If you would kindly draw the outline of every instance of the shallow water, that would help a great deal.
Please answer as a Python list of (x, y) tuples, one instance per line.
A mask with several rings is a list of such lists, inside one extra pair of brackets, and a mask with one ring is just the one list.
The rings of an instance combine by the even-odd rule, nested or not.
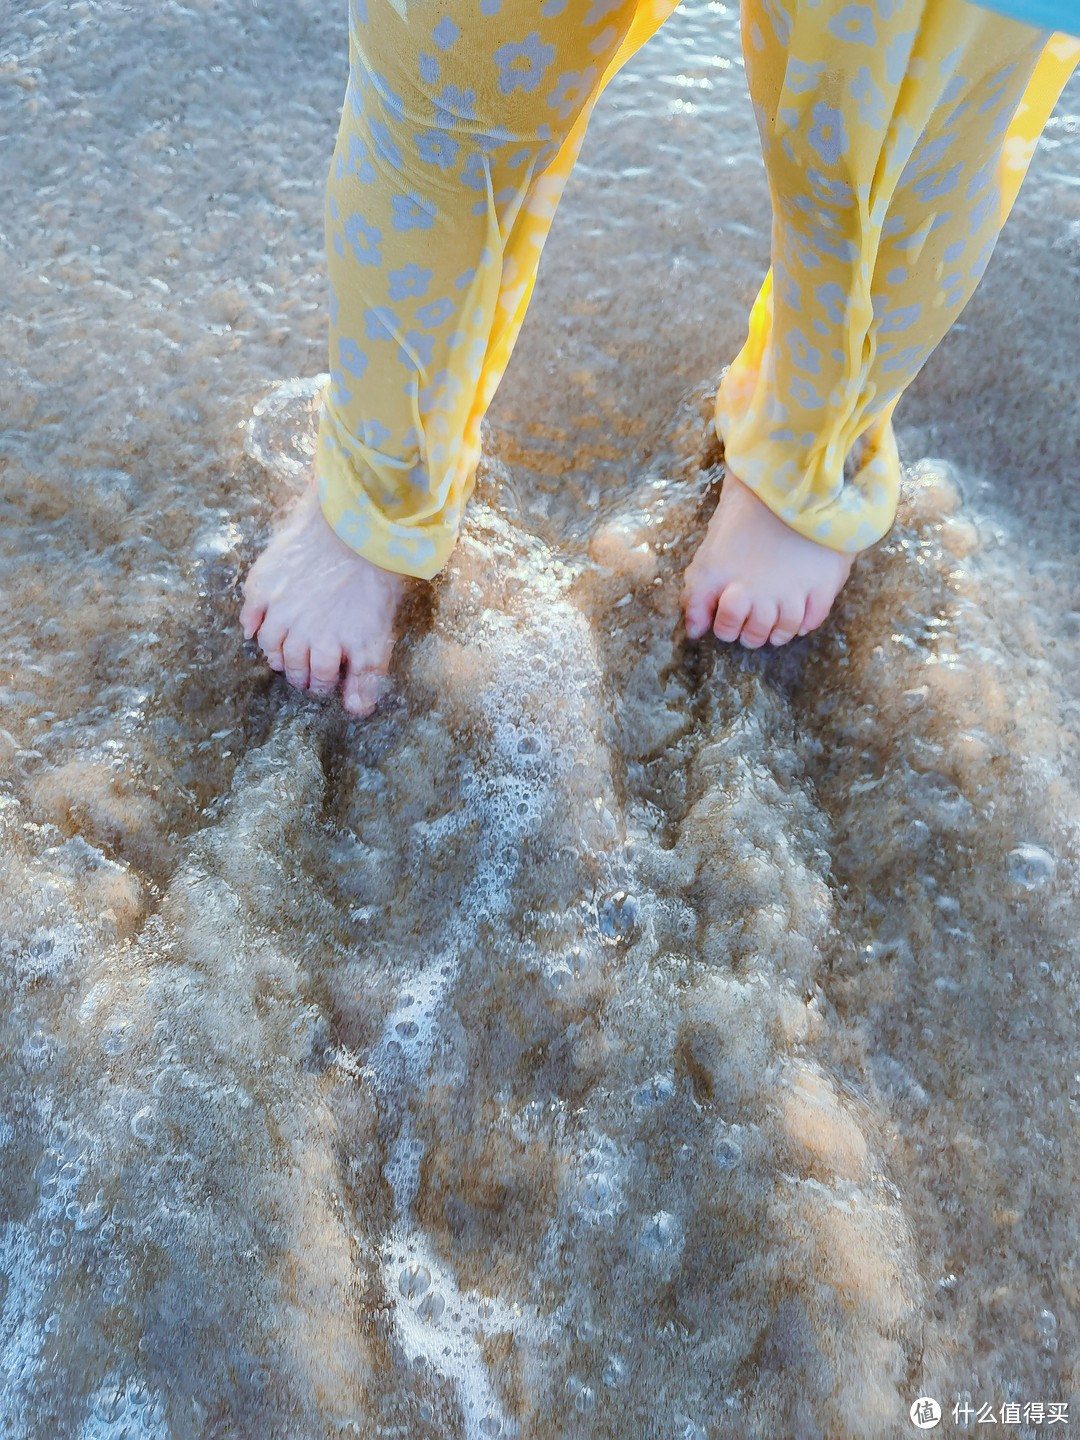
[(306, 2), (20, 4), (0, 10), (0, 484), (4, 652), (0, 669), (0, 1067), (0, 1435), (9, 1440), (234, 1436), (894, 1437), (921, 1392), (952, 1404), (1080, 1403), (1077, 1010), (1078, 419), (1080, 87), (1067, 91), (981, 291), (914, 388), (898, 418), (908, 475), (899, 524), (863, 561), (826, 630), (771, 657), (680, 642), (677, 582), (720, 475), (707, 402), (767, 261), (767, 199), (738, 61), (735, 8), (691, 0), (604, 97), (548, 247), (532, 313), (490, 419), (487, 456), (463, 542), (399, 651), (392, 695), (374, 720), (350, 724), (330, 705), (296, 698), (240, 646), (236, 582), (302, 471), (317, 383), (324, 359), (321, 187), (345, 76), (344, 15)]

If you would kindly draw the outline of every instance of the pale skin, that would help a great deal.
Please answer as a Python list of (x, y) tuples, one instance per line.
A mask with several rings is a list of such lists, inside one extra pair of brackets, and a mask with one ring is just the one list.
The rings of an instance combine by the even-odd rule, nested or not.
[[(396, 637), (397, 616), (409, 579), (377, 567), (344, 545), (324, 519), (313, 484), (276, 530), (246, 578), (241, 619), (246, 639), (256, 637), (271, 669), (282, 671), (292, 686), (328, 695), (341, 683), (343, 707), (354, 716), (367, 716), (375, 710)], [(697, 640), (712, 632), (720, 641), (738, 641), (747, 649), (781, 645), (822, 625), (850, 571), (854, 557), (818, 545), (782, 523), (735, 475), (727, 474), (718, 505), (684, 577), (682, 602), (688, 638)]]
[(341, 680), (343, 706), (351, 715), (366, 716), (375, 710), (394, 646), (397, 613), (409, 583), (407, 578), (379, 568), (344, 545), (324, 518), (313, 483), (277, 528), (246, 578), (241, 621), (246, 639), (256, 637), (271, 669), (283, 672), (290, 685), (319, 694), (333, 693)]

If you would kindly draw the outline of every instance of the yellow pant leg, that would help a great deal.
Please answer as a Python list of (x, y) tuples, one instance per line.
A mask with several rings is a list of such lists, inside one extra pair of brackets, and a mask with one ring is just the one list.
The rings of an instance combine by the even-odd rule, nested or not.
[(419, 0), (408, 0), (405, 20), (388, 0), (351, 0), (350, 79), (327, 190), (327, 250), (331, 284), (330, 387), (324, 399), (316, 469), (324, 514), (343, 541), (383, 568), (429, 578), (444, 565), (453, 547), (478, 458), (480, 422), (503, 374), (527, 306), (543, 245), (595, 100), (606, 82), (674, 8), (675, 0)]
[(886, 533), (895, 515), (900, 470), (890, 421), (895, 404), (975, 290), (1045, 122), (1080, 52), (1077, 42), (1051, 37), (962, 0), (893, 0), (875, 5), (824, 0), (743, 0), (743, 46), (773, 199), (772, 268), (755, 305), (746, 344), (720, 385), (716, 415), (729, 466), (786, 524), (820, 543), (841, 551), (861, 551)]

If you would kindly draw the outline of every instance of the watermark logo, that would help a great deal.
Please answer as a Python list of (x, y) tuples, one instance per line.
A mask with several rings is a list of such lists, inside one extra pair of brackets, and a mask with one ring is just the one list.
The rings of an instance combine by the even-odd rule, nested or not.
[(936, 1399), (926, 1396), (922, 1396), (915, 1400), (911, 1406), (909, 1412), (912, 1423), (919, 1429), (927, 1430), (937, 1427), (942, 1417), (942, 1407)]

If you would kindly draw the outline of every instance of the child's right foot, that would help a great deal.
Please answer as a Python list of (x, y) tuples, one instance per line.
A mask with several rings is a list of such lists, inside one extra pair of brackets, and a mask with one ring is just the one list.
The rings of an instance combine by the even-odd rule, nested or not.
[(291, 685), (325, 695), (336, 689), (343, 664), (346, 668), (342, 692), (343, 707), (353, 715), (366, 716), (375, 709), (395, 640), (395, 617), (407, 583), (406, 577), (383, 570), (350, 549), (338, 538), (322, 514), (315, 488), (312, 484), (257, 558), (244, 584), (245, 602), (240, 615), (246, 639), (256, 636), (271, 668), (283, 672)]

